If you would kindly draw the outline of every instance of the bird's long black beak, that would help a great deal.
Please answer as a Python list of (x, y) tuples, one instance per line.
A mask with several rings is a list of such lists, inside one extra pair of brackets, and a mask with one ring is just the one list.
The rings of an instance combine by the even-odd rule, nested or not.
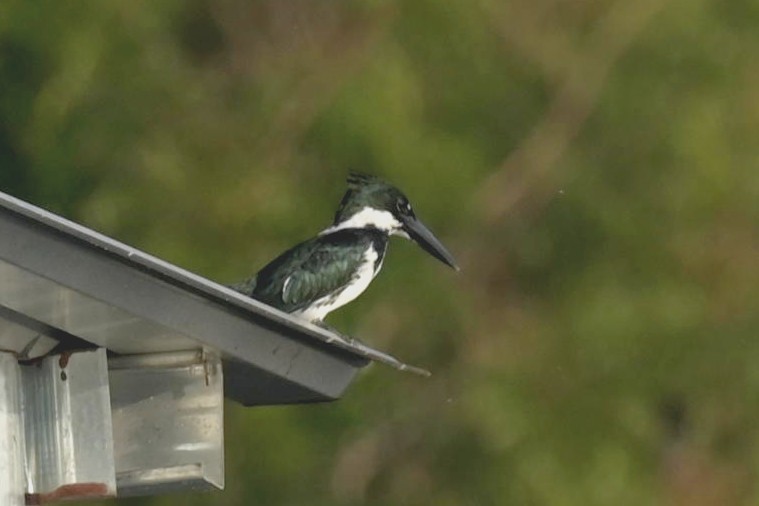
[(423, 249), (436, 258), (451, 267), (457, 271), (460, 270), (452, 255), (424, 224), (415, 217), (405, 217), (403, 221), (404, 229), (411, 239), (419, 245)]

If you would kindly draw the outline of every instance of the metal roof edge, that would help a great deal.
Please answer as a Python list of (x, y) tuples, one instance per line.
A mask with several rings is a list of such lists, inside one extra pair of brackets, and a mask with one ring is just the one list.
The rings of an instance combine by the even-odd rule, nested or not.
[(222, 304), (229, 304), (240, 310), (263, 318), (297, 333), (303, 337), (352, 355), (357, 358), (383, 363), (396, 369), (426, 376), (431, 374), (426, 370), (406, 364), (392, 356), (363, 344), (355, 340), (302, 320), (250, 298), (223, 285), (198, 275), (96, 231), (5, 193), (0, 191), (0, 208), (22, 217), (36, 224), (88, 245), (167, 282), (185, 289)]

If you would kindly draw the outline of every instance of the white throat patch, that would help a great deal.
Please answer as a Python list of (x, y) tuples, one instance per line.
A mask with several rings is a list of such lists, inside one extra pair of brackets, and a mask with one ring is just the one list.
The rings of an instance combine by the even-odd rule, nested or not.
[(373, 227), (391, 234), (401, 235), (405, 236), (406, 234), (402, 232), (402, 224), (388, 211), (380, 210), (369, 207), (365, 207), (353, 215), (347, 220), (323, 230), (320, 234), (321, 235), (344, 229)]

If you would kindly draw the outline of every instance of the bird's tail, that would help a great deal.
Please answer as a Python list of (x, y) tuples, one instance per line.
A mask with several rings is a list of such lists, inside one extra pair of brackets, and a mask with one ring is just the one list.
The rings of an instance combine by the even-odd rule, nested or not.
[(251, 296), (256, 286), (257, 281), (257, 277), (255, 276), (248, 279), (234, 284), (226, 285), (229, 288), (244, 294), (244, 295)]

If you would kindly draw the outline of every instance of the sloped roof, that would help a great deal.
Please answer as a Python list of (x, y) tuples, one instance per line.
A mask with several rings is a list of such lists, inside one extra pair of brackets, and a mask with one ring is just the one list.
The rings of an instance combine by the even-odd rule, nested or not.
[(208, 348), (220, 353), (224, 362), (225, 396), (246, 405), (316, 402), (338, 398), (360, 370), (372, 360), (416, 372), (426, 372), (406, 365), (386, 354), (286, 314), (209, 280), (42, 209), (0, 192), (0, 349), (12, 349), (20, 343), (27, 343), (25, 353), (44, 354), (55, 346), (59, 349), (93, 346), (104, 347), (114, 354), (136, 354)]

